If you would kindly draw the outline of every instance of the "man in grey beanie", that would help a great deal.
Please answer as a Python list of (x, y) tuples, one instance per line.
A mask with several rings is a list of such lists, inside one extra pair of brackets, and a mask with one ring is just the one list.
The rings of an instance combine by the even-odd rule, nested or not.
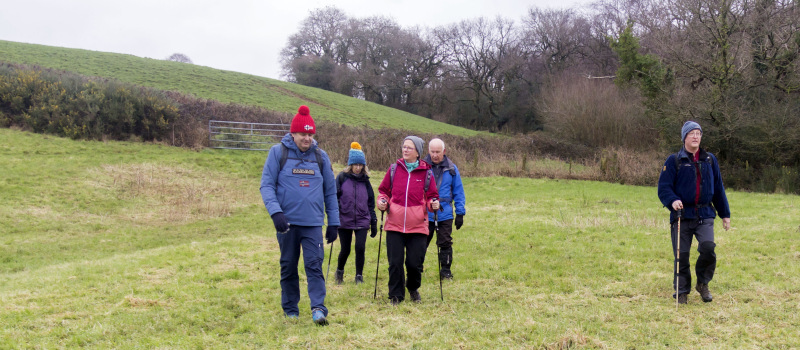
[[(658, 196), (663, 205), (670, 210), (672, 251), (678, 265), (673, 282), (673, 290), (678, 290), (675, 296), (680, 304), (686, 304), (691, 290), (691, 276), (689, 264), (689, 257), (693, 237), (697, 238), (699, 255), (695, 265), (696, 275), (698, 280), (695, 287), (704, 302), (711, 302), (713, 299), (708, 286), (715, 272), (716, 260), (713, 225), (717, 212), (722, 219), (723, 229), (730, 229), (730, 210), (716, 156), (699, 147), (702, 136), (702, 129), (698, 123), (688, 120), (681, 129), (683, 147), (678, 153), (670, 155), (662, 168), (658, 184)], [(677, 239), (680, 239), (680, 255), (676, 254)]]

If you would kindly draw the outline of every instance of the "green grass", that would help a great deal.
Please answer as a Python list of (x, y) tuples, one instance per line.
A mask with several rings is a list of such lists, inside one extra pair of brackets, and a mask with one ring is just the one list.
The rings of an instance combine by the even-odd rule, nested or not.
[(32, 65), (74, 72), (85, 75), (112, 78), (125, 82), (165, 90), (179, 91), (202, 98), (247, 105), (259, 106), (270, 110), (295, 114), (299, 105), (308, 104), (313, 118), (354, 126), (360, 125), (365, 127), (402, 129), (427, 133), (433, 130), (439, 133), (466, 136), (478, 135), (479, 132), (443, 123), (387, 107), (327, 91), (267, 78), (201, 66), (121, 54), (27, 44), (0, 40), (0, 61)]
[[(423, 303), (392, 306), (386, 301), (387, 265), (383, 248), (379, 281), (380, 301), (372, 299), (378, 239), (368, 239), (364, 285), (353, 285), (354, 256), (347, 263), (344, 286), (329, 285), (327, 301), (332, 325), (317, 328), (311, 322), (306, 293), (302, 292), (300, 320), (285, 319), (280, 308), (278, 249), (271, 223), (261, 203), (257, 188), (265, 153), (206, 150), (198, 152), (142, 143), (76, 141), (0, 128), (0, 308), (0, 348), (539, 348), (797, 348), (800, 344), (798, 306), (800, 292), (797, 196), (730, 192), (733, 231), (717, 230), (718, 271), (710, 286), (716, 300), (705, 305), (694, 292), (678, 311), (671, 296), (671, 258), (666, 211), (657, 200), (655, 188), (579, 181), (496, 178), (465, 178), (468, 202), (465, 226), (455, 232), (454, 281), (445, 283), (442, 303), (436, 281), (435, 246), (431, 246), (421, 289)], [(380, 178), (383, 172), (374, 168), (373, 178)]]

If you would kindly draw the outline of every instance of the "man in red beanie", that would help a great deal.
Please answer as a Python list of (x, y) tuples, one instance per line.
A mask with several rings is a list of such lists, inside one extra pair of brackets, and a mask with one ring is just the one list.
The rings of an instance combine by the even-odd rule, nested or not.
[(302, 247), (313, 323), (320, 325), (327, 325), (328, 310), (324, 304), (326, 293), (325, 281), (322, 269), (324, 257), (324, 246), (322, 238), (322, 229), (326, 213), (328, 221), (326, 232), (326, 239), (329, 244), (336, 240), (339, 223), (339, 215), (336, 184), (330, 160), (327, 154), (317, 146), (314, 136), (316, 128), (307, 106), (301, 106), (292, 121), (289, 133), (284, 136), (280, 143), (271, 147), (263, 169), (260, 190), (264, 204), (273, 220), (281, 253), (280, 261), (281, 271), (282, 307), (286, 317), (299, 318), (298, 304), (300, 299), (299, 278), (297, 268)]

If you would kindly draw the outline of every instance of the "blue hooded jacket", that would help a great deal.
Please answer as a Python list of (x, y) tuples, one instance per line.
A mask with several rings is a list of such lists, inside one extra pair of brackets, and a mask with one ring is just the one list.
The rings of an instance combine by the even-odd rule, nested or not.
[[(450, 220), (454, 218), (453, 211), (453, 207), (455, 207), (455, 214), (460, 215), (465, 215), (465, 194), (460, 174), (456, 165), (445, 155), (439, 164), (433, 164), (429, 154), (424, 161), (430, 164), (435, 176), (436, 184), (439, 194), (439, 198), (441, 209), (438, 214), (438, 221)], [(428, 221), (434, 221), (434, 213), (428, 213)], [(450, 174), (452, 169), (455, 175)]]
[(287, 133), (280, 142), (289, 149), (288, 159), (281, 171), (280, 162), (282, 150), (281, 144), (277, 144), (271, 147), (263, 169), (260, 190), (264, 204), (270, 215), (282, 211), (290, 224), (302, 226), (323, 226), (326, 212), (329, 226), (339, 226), (339, 213), (335, 180), (329, 157), (323, 150), (319, 149), (323, 164), (317, 165), (317, 141), (313, 140), (312, 144), (306, 152), (301, 152), (295, 143), (291, 133)]
[[(663, 205), (670, 210), (670, 222), (677, 220), (677, 214), (672, 207), (672, 203), (676, 200), (681, 200), (684, 206), (683, 219), (696, 219), (715, 218), (717, 212), (721, 218), (730, 218), (730, 210), (717, 160), (714, 155), (700, 148), (699, 161), (695, 163), (688, 152), (683, 148), (677, 153), (678, 161), (676, 170), (676, 154), (671, 154), (665, 162), (660, 175), (658, 185), (658, 196)], [(701, 178), (699, 202), (695, 203), (696, 193), (697, 170), (699, 166)]]

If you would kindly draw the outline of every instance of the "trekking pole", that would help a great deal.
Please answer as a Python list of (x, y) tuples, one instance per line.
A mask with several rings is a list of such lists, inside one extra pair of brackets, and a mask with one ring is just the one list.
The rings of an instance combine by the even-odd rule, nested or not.
[[(437, 258), (439, 271), (440, 293), (441, 301), (443, 301), (443, 290), (442, 286), (441, 265), (440, 252), (441, 252), (437, 241)], [(434, 212), (434, 231), (438, 236), (438, 210), (437, 210), (435, 211)], [(437, 240), (438, 242), (438, 237)]]
[(682, 214), (682, 210), (678, 210), (677, 213), (678, 221), (677, 225), (676, 240), (676, 250), (675, 285), (676, 292), (675, 296), (676, 300), (676, 310), (678, 309), (679, 303), (679, 277), (680, 241), (680, 226)]
[(331, 242), (331, 246), (329, 256), (328, 266), (325, 278), (326, 282), (328, 279), (328, 277), (330, 269), (332, 254), (334, 243), (335, 242)]
[(379, 244), (379, 248), (377, 262), (375, 280), (375, 287), (373, 299), (377, 299), (377, 287), (379, 268), (380, 257), (381, 245), (382, 234), (384, 223), (384, 211), (381, 211), (381, 223), (380, 227)]

